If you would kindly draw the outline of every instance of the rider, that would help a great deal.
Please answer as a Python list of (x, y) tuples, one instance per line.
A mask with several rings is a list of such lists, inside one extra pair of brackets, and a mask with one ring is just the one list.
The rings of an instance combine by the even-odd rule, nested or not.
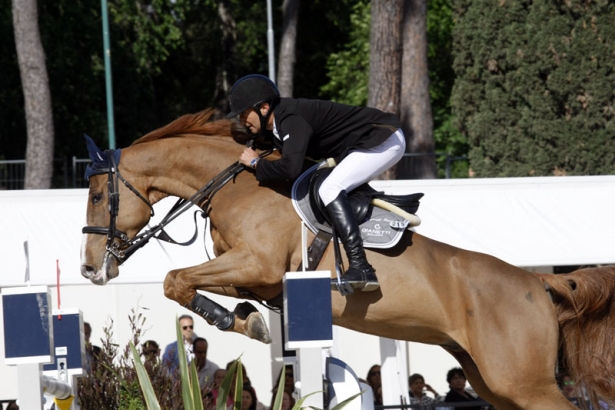
[(282, 98), (275, 84), (267, 77), (255, 73), (241, 78), (233, 85), (229, 97), (231, 111), (226, 118), (239, 117), (240, 124), (246, 127), (250, 133), (268, 138), (282, 154), (281, 159), (270, 161), (260, 161), (257, 152), (250, 148), (245, 149), (239, 159), (241, 163), (255, 170), (256, 179), (261, 182), (275, 180), (293, 180), (300, 175), (306, 157), (321, 159), (333, 157), (338, 164), (320, 186), (319, 195), (326, 208), (335, 230), (342, 242), (350, 265), (341, 278), (355, 289), (370, 291), (380, 288), (374, 269), (367, 261), (358, 224), (355, 219), (347, 195), (353, 189), (381, 174), (400, 160), (405, 150), (405, 138), (397, 115), (366, 107), (357, 107), (321, 100)]

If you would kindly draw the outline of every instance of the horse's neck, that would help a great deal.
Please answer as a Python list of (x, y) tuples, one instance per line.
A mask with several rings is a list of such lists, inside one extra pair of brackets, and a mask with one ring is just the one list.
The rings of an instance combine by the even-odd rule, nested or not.
[(241, 146), (231, 141), (215, 138), (186, 139), (181, 138), (169, 138), (161, 140), (134, 146), (124, 150), (122, 159), (130, 173), (141, 180), (153, 204), (167, 196), (175, 196), (187, 199), (204, 186), (220, 172), (237, 160), (241, 151)]

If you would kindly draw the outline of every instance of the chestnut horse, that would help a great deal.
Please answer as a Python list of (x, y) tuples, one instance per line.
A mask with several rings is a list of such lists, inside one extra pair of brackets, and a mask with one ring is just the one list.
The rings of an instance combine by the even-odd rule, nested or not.
[[(575, 408), (559, 391), (555, 377), (559, 350), (564, 353), (569, 372), (591, 394), (608, 402), (615, 401), (615, 320), (613, 309), (615, 283), (615, 267), (604, 267), (585, 269), (564, 275), (541, 275), (528, 272), (489, 255), (463, 250), (408, 231), (396, 246), (387, 250), (368, 250), (368, 260), (376, 267), (381, 287), (375, 292), (357, 292), (346, 297), (334, 292), (332, 300), (333, 323), (350, 329), (387, 338), (439, 345), (457, 359), (476, 392), (499, 409), (554, 409)], [(106, 152), (118, 162), (91, 174), (84, 241), (82, 248), (82, 274), (96, 284), (103, 285), (118, 275), (123, 253), (151, 218), (151, 205), (168, 196), (189, 198), (209, 181), (238, 159), (244, 147), (231, 137), (231, 122), (224, 120), (210, 122), (211, 110), (182, 117), (162, 128), (148, 134), (121, 151)], [(251, 170), (233, 176), (205, 205), (210, 220), (216, 258), (200, 265), (169, 271), (164, 282), (165, 296), (190, 309), (199, 290), (245, 299), (272, 300), (281, 293), (283, 273), (297, 269), (302, 259), (300, 223), (290, 200), (291, 183), (259, 185)], [(226, 324), (217, 322), (198, 309), (192, 309), (218, 327), (268, 342), (268, 331), (259, 311), (239, 306)], [(333, 252), (328, 250), (318, 268), (335, 272)], [(207, 305), (218, 312), (227, 312), (223, 307)]]

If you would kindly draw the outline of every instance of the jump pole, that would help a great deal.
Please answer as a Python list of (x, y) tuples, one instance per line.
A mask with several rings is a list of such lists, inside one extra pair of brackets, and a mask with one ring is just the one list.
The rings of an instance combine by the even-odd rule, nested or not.
[[(297, 370), (295, 371), (296, 381), (295, 387), (301, 398), (308, 396), (301, 407), (328, 408), (362, 392), (366, 392), (348, 404), (344, 410), (373, 410), (373, 399), (370, 386), (360, 384), (357, 376), (347, 364), (338, 359), (330, 357), (323, 361), (323, 349), (333, 347), (332, 301), (331, 288), (331, 272), (327, 270), (321, 271), (306, 271), (307, 261), (307, 226), (302, 222), (303, 272), (287, 272), (283, 277), (284, 303), (284, 345), (286, 350), (295, 350)], [(324, 389), (328, 393), (325, 401)]]
[(303, 271), (297, 272), (288, 272), (283, 276), (284, 330), (285, 350), (295, 350), (297, 354), (295, 377), (296, 382), (295, 386), (301, 398), (308, 396), (303, 403), (303, 407), (323, 408), (323, 356), (322, 349), (332, 347), (333, 341), (330, 280), (331, 276), (331, 271), (304, 271), (307, 264), (307, 229), (302, 222), (303, 264)]

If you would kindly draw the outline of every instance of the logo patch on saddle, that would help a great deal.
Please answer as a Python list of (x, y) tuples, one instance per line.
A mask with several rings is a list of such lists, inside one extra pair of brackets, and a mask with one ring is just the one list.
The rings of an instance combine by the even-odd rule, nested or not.
[[(422, 193), (400, 196), (391, 196), (375, 190), (369, 184), (363, 184), (348, 194), (349, 200), (360, 227), (362, 237), (365, 247), (385, 249), (395, 246), (399, 241), (410, 223), (407, 219), (394, 213), (371, 204), (371, 199), (381, 199), (398, 207), (409, 214), (413, 214), (417, 211)], [(320, 163), (305, 171), (295, 182), (292, 189), (292, 203), (297, 213), (311, 231), (316, 234), (321, 230), (328, 233), (332, 232), (331, 227), (326, 220), (326, 211), (317, 193), (322, 182), (334, 168), (321, 167)]]

